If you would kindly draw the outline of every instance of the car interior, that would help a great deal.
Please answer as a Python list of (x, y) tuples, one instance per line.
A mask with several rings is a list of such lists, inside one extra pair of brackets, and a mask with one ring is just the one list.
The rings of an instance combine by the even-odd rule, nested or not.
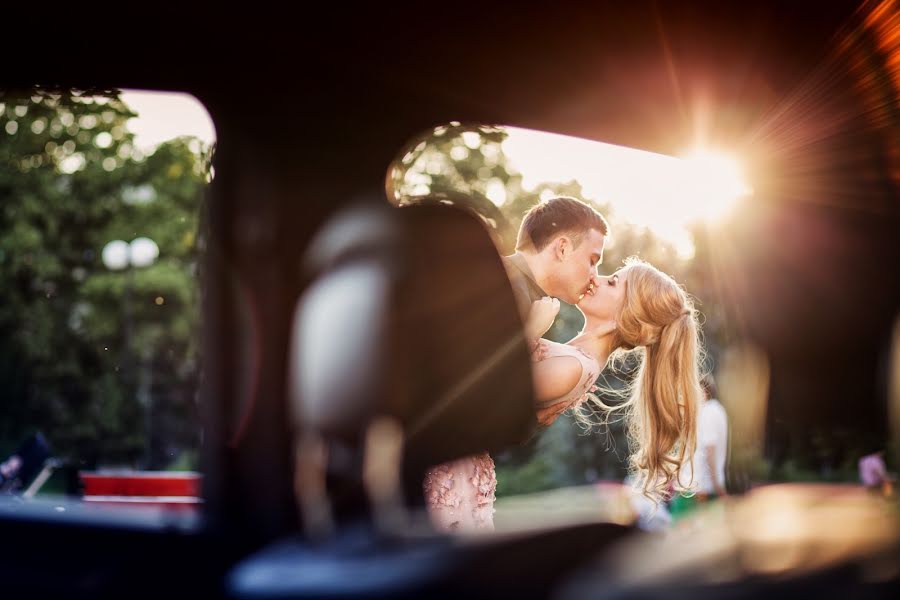
[(0, 497), (0, 574), (8, 594), (69, 597), (378, 598), (410, 597), (663, 598), (823, 597), (896, 598), (900, 585), (899, 507), (835, 485), (769, 484), (730, 498), (728, 514), (703, 528), (660, 535), (608, 513), (562, 519), (533, 508), (509, 509), (506, 525), (487, 535), (450, 535), (434, 530), (427, 518), (421, 481), (431, 466), (480, 452), (499, 454), (527, 443), (537, 434), (529, 356), (516, 303), (486, 217), (466, 202), (465, 194), (425, 197), (397, 206), (389, 191), (390, 169), (418, 137), (448, 123), (534, 130), (674, 156), (697, 134), (691, 92), (714, 109), (705, 131), (714, 142), (742, 151), (754, 189), (753, 201), (718, 254), (720, 270), (734, 274), (723, 294), (737, 314), (735, 339), (756, 350), (733, 353), (722, 380), (746, 410), (732, 415), (736, 435), (756, 436), (759, 454), (771, 453), (812, 427), (846, 423), (886, 440), (900, 435), (900, 204), (897, 193), (900, 169), (900, 5), (894, 1), (729, 3), (636, 1), (631, 3), (322, 7), (322, 14), (255, 5), (239, 16), (220, 9), (215, 26), (198, 8), (177, 17), (145, 14), (141, 53), (115, 51), (99, 38), (84, 42), (91, 51), (62, 61), (52, 43), (26, 54), (14, 35), (0, 42), (7, 56), (0, 83), (6, 99), (35, 90), (146, 90), (188, 93), (202, 103), (215, 125), (214, 177), (203, 193), (201, 216), (205, 245), (196, 281), (200, 294), (198, 409), (202, 510), (97, 511), (72, 495), (55, 499)]

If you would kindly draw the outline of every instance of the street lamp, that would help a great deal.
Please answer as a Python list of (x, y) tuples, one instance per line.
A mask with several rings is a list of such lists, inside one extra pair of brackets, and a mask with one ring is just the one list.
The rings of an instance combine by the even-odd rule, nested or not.
[[(134, 380), (133, 375), (132, 344), (133, 331), (131, 299), (135, 268), (149, 267), (159, 255), (159, 248), (151, 238), (139, 237), (129, 243), (122, 240), (115, 240), (106, 244), (102, 251), (102, 261), (107, 268), (114, 271), (125, 271), (126, 276), (123, 301), (124, 323), (124, 337), (123, 370), (125, 381), (129, 384)], [(145, 434), (146, 438), (145, 457), (145, 464), (149, 466), (151, 459), (151, 426), (152, 400), (149, 391), (149, 379), (146, 367), (142, 369), (137, 391), (138, 401), (145, 407)]]
[(151, 239), (146, 237), (138, 237), (130, 243), (120, 240), (110, 241), (102, 250), (102, 260), (105, 266), (112, 270), (121, 270), (130, 266), (143, 267), (151, 265), (159, 255), (158, 245)]

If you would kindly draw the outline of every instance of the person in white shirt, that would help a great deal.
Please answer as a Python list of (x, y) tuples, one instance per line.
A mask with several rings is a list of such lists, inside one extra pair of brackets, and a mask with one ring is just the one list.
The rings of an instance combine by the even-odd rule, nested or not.
[(714, 379), (711, 375), (705, 375), (701, 380), (705, 398), (698, 417), (697, 441), (696, 450), (692, 460), (684, 463), (680, 472), (679, 479), (682, 485), (691, 485), (693, 489), (692, 493), (678, 494), (672, 500), (671, 510), (673, 517), (682, 516), (700, 504), (708, 501), (727, 496), (725, 473), (728, 445), (728, 424), (725, 409), (717, 399), (718, 393)]

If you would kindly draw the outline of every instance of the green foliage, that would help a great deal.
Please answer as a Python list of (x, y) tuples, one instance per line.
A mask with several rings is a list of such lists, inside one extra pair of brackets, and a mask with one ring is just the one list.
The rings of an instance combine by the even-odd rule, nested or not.
[[(0, 440), (14, 444), (27, 429), (42, 429), (58, 454), (90, 467), (106, 464), (136, 464), (146, 451), (145, 407), (137, 399), (139, 385), (149, 386), (155, 413), (193, 419), (197, 378), (198, 292), (195, 275), (202, 240), (198, 238), (198, 218), (203, 191), (209, 176), (209, 154), (193, 139), (178, 139), (162, 144), (149, 156), (137, 149), (125, 123), (135, 115), (113, 91), (31, 90), (23, 94), (0, 94), (0, 248), (0, 393), (3, 397), (0, 424)], [(107, 270), (100, 257), (105, 244), (116, 239), (128, 240), (149, 236), (159, 247), (159, 259), (151, 266), (128, 273)], [(199, 433), (195, 419), (192, 433), (179, 432), (168, 444), (180, 448), (195, 447)], [(126, 313), (131, 309), (131, 338), (126, 340)], [(150, 456), (144, 467), (163, 461), (163, 456)]]

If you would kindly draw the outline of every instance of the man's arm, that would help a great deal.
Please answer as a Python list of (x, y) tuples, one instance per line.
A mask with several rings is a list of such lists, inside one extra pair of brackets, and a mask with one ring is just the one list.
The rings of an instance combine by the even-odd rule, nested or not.
[(532, 305), (532, 300), (527, 281), (521, 276), (510, 277), (510, 281), (516, 303), (524, 323), (527, 319)]

